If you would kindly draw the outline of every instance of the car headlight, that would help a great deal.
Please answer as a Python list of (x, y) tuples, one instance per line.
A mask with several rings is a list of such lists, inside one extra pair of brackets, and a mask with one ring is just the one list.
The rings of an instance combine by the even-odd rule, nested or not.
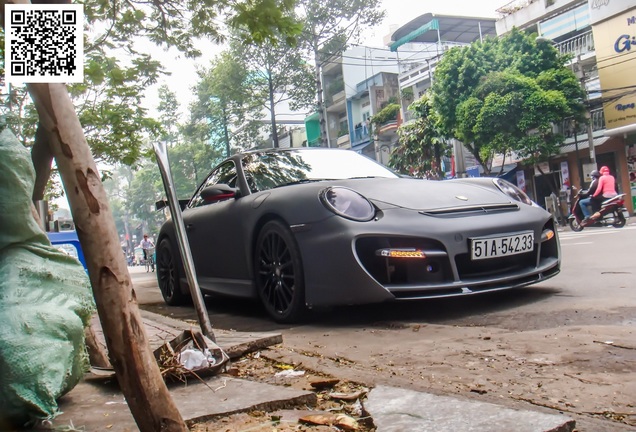
[(534, 205), (533, 201), (528, 197), (526, 193), (511, 183), (503, 179), (499, 178), (494, 178), (493, 182), (503, 193), (507, 195), (513, 199), (524, 203), (528, 205)]
[(331, 187), (322, 191), (320, 195), (321, 202), (330, 210), (339, 215), (346, 218), (358, 221), (370, 221), (375, 215), (375, 207), (362, 195), (350, 189), (342, 187)]

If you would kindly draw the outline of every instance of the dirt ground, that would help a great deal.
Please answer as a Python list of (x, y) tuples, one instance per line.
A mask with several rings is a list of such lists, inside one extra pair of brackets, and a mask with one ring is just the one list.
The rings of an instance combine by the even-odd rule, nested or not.
[[(292, 431), (311, 431), (315, 432), (341, 430), (376, 431), (372, 421), (362, 409), (360, 401), (370, 389), (361, 384), (335, 378), (331, 376), (304, 368), (300, 365), (294, 365), (277, 361), (267, 358), (259, 352), (248, 355), (232, 364), (228, 373), (241, 378), (277, 385), (287, 386), (298, 389), (316, 392), (318, 403), (314, 406), (291, 410), (283, 410), (269, 413), (258, 411), (233, 415), (191, 425), (191, 430), (195, 432), (232, 432), (265, 431), (287, 432)], [(285, 372), (297, 373), (298, 376), (284, 377)]]
[[(636, 377), (634, 373), (636, 362), (636, 339), (630, 327), (612, 326), (585, 326), (520, 332), (474, 326), (455, 326), (406, 324), (401, 323), (379, 323), (357, 331), (354, 346), (334, 348), (330, 333), (322, 330), (313, 334), (304, 329), (303, 336), (287, 336), (286, 343), (245, 357), (232, 365), (233, 373), (240, 377), (307, 390), (313, 389), (311, 383), (331, 378), (340, 380), (333, 387), (317, 390), (318, 405), (309, 409), (327, 414), (345, 414), (358, 421), (358, 429), (328, 426), (314, 426), (298, 420), (307, 411), (241, 414), (196, 425), (191, 430), (199, 432), (293, 431), (304, 430), (318, 431), (349, 430), (374, 431), (373, 422), (361, 408), (365, 392), (377, 384), (382, 384), (494, 403), (515, 408), (565, 414), (577, 420), (577, 431), (587, 432), (636, 430)], [(280, 378), (275, 373), (290, 369), (306, 371), (302, 377)], [(352, 394), (361, 393), (360, 399), (345, 401), (333, 399), (330, 394)]]
[[(606, 326), (571, 328), (560, 332), (553, 329), (524, 332), (523, 343), (515, 337), (517, 332), (477, 327), (453, 327), (437, 325), (405, 325), (401, 323), (379, 323), (374, 327), (360, 329), (355, 345), (344, 350), (346, 355), (327, 348), (328, 332), (288, 338), (286, 343), (246, 357), (232, 364), (232, 372), (240, 377), (307, 390), (313, 389), (312, 383), (332, 378), (339, 381), (332, 387), (317, 390), (318, 405), (307, 409), (332, 414), (345, 414), (358, 421), (357, 430), (345, 427), (315, 426), (297, 420), (307, 411), (240, 414), (192, 426), (196, 432), (290, 431), (306, 430), (317, 431), (350, 430), (374, 431), (373, 422), (363, 410), (364, 393), (377, 384), (382, 384), (494, 403), (515, 408), (565, 414), (577, 420), (577, 430), (587, 432), (636, 430), (636, 380), (633, 373), (636, 362), (636, 339), (628, 327)], [(282, 378), (275, 374), (284, 370), (306, 371), (302, 377)], [(362, 395), (350, 401), (334, 399), (331, 394), (358, 394)], [(392, 348), (393, 340), (400, 340), (401, 347)], [(376, 353), (363, 347), (383, 347)], [(387, 352), (400, 353), (388, 357)]]

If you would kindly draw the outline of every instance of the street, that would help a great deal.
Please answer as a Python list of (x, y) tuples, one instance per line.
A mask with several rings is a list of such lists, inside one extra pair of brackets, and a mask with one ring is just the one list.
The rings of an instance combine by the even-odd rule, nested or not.
[[(554, 278), (537, 285), (505, 292), (456, 298), (342, 308), (314, 312), (306, 325), (284, 326), (271, 322), (258, 304), (216, 297), (205, 297), (214, 328), (244, 331), (280, 331), (283, 335), (283, 344), (267, 351), (267, 357), (370, 385), (381, 384), (496, 403), (505, 406), (564, 413), (576, 420), (579, 431), (619, 431), (636, 430), (636, 347), (636, 279), (633, 262), (636, 257), (636, 224), (621, 228), (590, 228), (578, 233), (565, 229), (559, 233), (563, 257), (562, 272)], [(142, 308), (180, 319), (197, 319), (193, 307), (167, 307), (162, 300), (152, 275), (135, 268), (131, 271), (138, 300)]]

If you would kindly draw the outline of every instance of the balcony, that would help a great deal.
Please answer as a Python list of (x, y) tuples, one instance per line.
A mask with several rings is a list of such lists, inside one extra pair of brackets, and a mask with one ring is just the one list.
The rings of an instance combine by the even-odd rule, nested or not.
[(340, 136), (337, 140), (337, 144), (339, 148), (349, 148), (350, 146), (350, 138), (348, 132), (347, 134)]
[(501, 36), (509, 32), (515, 27), (522, 29), (526, 29), (536, 24), (542, 19), (547, 16), (553, 16), (567, 10), (579, 2), (577, 0), (514, 0), (496, 10), (501, 15), (496, 24), (497, 34)]
[(562, 54), (571, 54), (575, 57), (584, 55), (595, 52), (594, 41), (591, 30), (582, 34), (555, 44), (555, 48)]
[[(400, 88), (403, 89), (425, 81), (430, 81), (432, 74), (434, 74), (436, 64), (439, 60), (439, 58), (434, 58), (426, 62), (419, 64), (415, 67), (401, 73), (398, 78)], [(445, 48), (451, 46), (445, 44)], [(430, 87), (429, 83), (426, 87)]]
[(397, 134), (398, 124), (397, 119), (393, 120), (389, 120), (385, 122), (378, 126), (377, 131), (378, 137), (386, 139), (390, 139), (394, 138)]
[(354, 132), (352, 146), (361, 144), (370, 139), (370, 133), (368, 128), (366, 124), (360, 124), (354, 128)]
[[(560, 126), (557, 127), (558, 132), (564, 135), (567, 144), (567, 139), (573, 139), (575, 134), (580, 139), (581, 136), (587, 134), (587, 125), (584, 123), (577, 123), (576, 131), (574, 127), (573, 127), (571, 119), (565, 119)], [(603, 109), (601, 108), (590, 110), (590, 118), (593, 132), (601, 131), (605, 129), (605, 123)]]

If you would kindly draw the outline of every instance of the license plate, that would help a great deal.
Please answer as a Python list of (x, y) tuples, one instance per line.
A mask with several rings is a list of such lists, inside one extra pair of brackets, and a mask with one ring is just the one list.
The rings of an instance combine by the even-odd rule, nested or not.
[(501, 257), (524, 253), (532, 251), (534, 247), (534, 232), (523, 232), (523, 233), (507, 235), (495, 237), (483, 237), (471, 239), (471, 260), (477, 260)]

